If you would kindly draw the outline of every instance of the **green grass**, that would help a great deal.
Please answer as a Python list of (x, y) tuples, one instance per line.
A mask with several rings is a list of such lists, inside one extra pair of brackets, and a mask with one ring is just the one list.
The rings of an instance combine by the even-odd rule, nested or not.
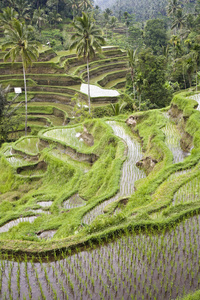
[[(38, 202), (43, 201), (53, 201), (52, 205), (47, 209), (52, 215), (42, 214), (31, 224), (27, 223), (17, 225), (8, 232), (0, 234), (0, 248), (15, 251), (19, 250), (32, 253), (42, 252), (81, 245), (90, 241), (98, 242), (99, 237), (104, 239), (128, 230), (137, 230), (151, 227), (158, 229), (168, 227), (181, 221), (186, 215), (199, 213), (200, 201), (195, 194), (199, 194), (200, 124), (200, 112), (196, 111), (197, 102), (188, 98), (192, 93), (188, 92), (175, 95), (171, 104), (182, 112), (182, 118), (178, 125), (186, 132), (192, 136), (194, 146), (190, 156), (178, 163), (173, 163), (173, 155), (168, 146), (173, 143), (169, 128), (165, 127), (169, 122), (161, 110), (134, 113), (137, 120), (136, 128), (126, 129), (130, 136), (137, 135), (142, 145), (144, 155), (157, 160), (157, 164), (147, 177), (135, 182), (136, 192), (128, 196), (128, 201), (126, 205), (120, 206), (120, 198), (105, 209), (105, 214), (101, 215), (89, 225), (84, 224), (83, 219), (86, 214), (91, 211), (101, 203), (115, 195), (118, 192), (122, 165), (126, 158), (124, 142), (114, 134), (109, 126), (104, 122), (108, 119), (89, 119), (80, 124), (44, 129), (44, 122), (48, 121), (49, 125), (60, 126), (71, 114), (71, 107), (62, 103), (29, 102), (28, 106), (29, 123), (35, 136), (22, 138), (8, 145), (4, 145), (1, 151), (0, 198), (0, 226), (19, 217), (37, 216), (36, 209), (40, 209)], [(33, 87), (28, 94), (29, 100), (35, 95), (48, 99), (55, 96), (67, 97), (69, 101), (80, 87), (81, 79), (77, 76), (70, 76), (63, 74), (46, 74), (27, 74), (28, 85)], [(104, 51), (91, 62), (90, 66), (95, 77), (90, 81), (111, 87), (125, 79), (115, 79), (121, 76), (125, 77), (125, 71), (111, 71), (96, 77), (99, 71), (103, 71), (104, 64), (109, 62), (110, 67), (127, 60), (119, 48)], [(70, 57), (74, 54), (67, 51), (59, 51), (57, 56), (49, 62), (35, 63), (33, 67), (41, 69), (50, 68), (50, 72), (64, 72), (64, 68), (59, 67), (58, 63), (62, 64), (71, 72), (76, 70), (75, 74), (81, 74), (84, 78), (85, 63), (75, 57)], [(93, 105), (96, 117), (106, 116), (123, 124), (128, 116), (120, 116), (111, 118), (112, 111), (109, 105), (98, 106)], [(90, 147), (79, 141), (75, 134), (83, 131), (83, 124), (94, 137), (94, 145)], [(62, 204), (76, 193), (87, 203), (83, 206), (71, 208), (69, 212)], [(8, 80), (12, 85), (23, 84), (22, 74), (1, 75), (1, 81), (4, 85)], [(21, 173), (17, 174), (18, 167), (29, 166), (44, 160), (48, 167), (46, 171), (24, 169)], [(35, 233), (40, 231), (54, 229), (56, 233), (52, 241), (40, 241)], [(79, 154), (95, 155), (96, 160), (91, 163), (79, 161)], [(22, 66), (19, 62), (12, 66), (8, 64), (1, 64), (2, 68), (8, 67), (18, 72)], [(66, 152), (67, 146), (77, 154), (76, 159), (70, 157)], [(188, 192), (188, 200), (172, 200), (177, 197), (179, 192), (182, 198)], [(24, 115), (24, 106), (18, 111)], [(177, 126), (173, 124), (175, 129), (173, 133), (177, 133)], [(181, 138), (176, 134), (176, 142)], [(25, 96), (20, 95), (18, 102)], [(15, 153), (10, 153), (11, 146)], [(13, 92), (8, 97), (13, 98)], [(40, 140), (42, 147), (38, 147)], [(17, 199), (13, 198), (16, 192)]]
[(186, 296), (182, 298), (179, 297), (175, 300), (199, 300), (200, 298), (200, 290), (197, 291), (193, 293), (189, 294)]

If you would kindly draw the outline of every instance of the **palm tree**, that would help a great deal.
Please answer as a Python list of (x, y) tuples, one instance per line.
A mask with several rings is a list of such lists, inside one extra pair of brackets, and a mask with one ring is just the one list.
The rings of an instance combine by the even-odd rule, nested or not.
[(2, 9), (2, 13), (0, 15), (0, 25), (3, 26), (9, 26), (9, 28), (12, 24), (12, 20), (18, 16), (17, 12), (11, 7), (12, 8), (9, 7)]
[(125, 19), (126, 32), (126, 36), (128, 39), (128, 27), (129, 23), (128, 18), (128, 13), (126, 10), (123, 15)]
[[(176, 18), (176, 17), (178, 10), (181, 10), (181, 5), (179, 0), (170, 0), (167, 7), (167, 12), (168, 16), (172, 16), (175, 20)], [(174, 34), (176, 34), (176, 24), (174, 27), (174, 20), (172, 26), (171, 30), (172, 29), (174, 29)]]
[(179, 8), (180, 9), (181, 9), (181, 5), (179, 0), (172, 0), (170, 1), (169, 2), (167, 8), (167, 14), (170, 16), (174, 16)]
[(130, 49), (129, 48), (127, 54), (128, 58), (129, 66), (131, 69), (131, 78), (133, 86), (134, 100), (135, 98), (135, 82), (134, 84), (135, 71), (137, 56), (136, 57), (137, 49), (136, 50)]
[(181, 52), (181, 43), (180, 38), (176, 35), (172, 35), (172, 36), (169, 42), (170, 42), (170, 43), (173, 47), (173, 52), (174, 58), (177, 58)]
[(60, 14), (56, 12), (58, 11), (55, 10), (51, 10), (53, 11), (49, 11), (48, 15), (47, 13), (48, 19), (48, 20), (51, 25), (54, 24), (54, 28), (57, 22), (58, 23), (62, 22), (62, 19)]
[(41, 28), (44, 22), (45, 23), (47, 20), (47, 15), (45, 13), (44, 9), (40, 9), (40, 7), (34, 11), (33, 16), (33, 22), (35, 23), (39, 30), (40, 33), (41, 29)]
[(197, 44), (196, 43), (193, 47), (193, 49), (191, 53), (192, 58), (195, 63), (196, 80), (196, 92), (198, 88), (198, 68), (200, 60), (200, 46)]
[(70, 51), (72, 49), (76, 49), (77, 55), (79, 57), (83, 56), (87, 63), (88, 85), (88, 94), (89, 114), (91, 110), (90, 107), (90, 86), (89, 65), (89, 61), (91, 57), (95, 56), (95, 51), (101, 52), (101, 46), (105, 44), (105, 41), (103, 37), (100, 29), (96, 27), (96, 25), (92, 22), (90, 20), (87, 14), (83, 12), (81, 17), (77, 17), (75, 21), (72, 25), (76, 31), (72, 36), (71, 39), (73, 41), (70, 47)]
[(171, 28), (172, 29), (178, 28), (179, 29), (183, 29), (184, 25), (185, 27), (186, 21), (186, 17), (183, 13), (183, 10), (181, 9), (179, 9), (174, 16), (174, 18)]
[(103, 17), (103, 23), (105, 27), (106, 33), (106, 40), (107, 38), (107, 30), (108, 28), (107, 27), (109, 22), (109, 18), (110, 18), (108, 13), (105, 11), (104, 10)]
[(13, 107), (13, 104), (15, 104), (15, 101), (19, 95), (18, 93), (13, 99), (8, 101), (7, 99), (7, 95), (10, 90), (10, 86), (5, 87), (7, 88), (2, 88), (1, 84), (0, 87), (0, 145), (4, 142), (8, 141), (8, 137), (10, 133), (15, 131), (18, 127), (20, 123), (21, 119), (20, 115), (15, 113), (19, 108), (23, 102), (24, 101), (19, 102), (18, 104)]
[(109, 25), (112, 30), (112, 39), (113, 37), (113, 31), (116, 26), (117, 20), (118, 19), (114, 16), (112, 16), (110, 20), (110, 24)]
[(92, 4), (91, 4), (90, 0), (81, 0), (79, 4), (79, 8), (83, 10), (81, 11), (85, 11), (89, 9), (89, 8), (93, 8)]
[(190, 53), (185, 57), (184, 66), (185, 71), (188, 76), (189, 84), (191, 89), (192, 83), (192, 77), (194, 73), (195, 69), (196, 71), (197, 69), (196, 59), (194, 53)]
[(75, 14), (79, 13), (78, 12), (79, 4), (79, 0), (70, 0), (71, 8), (72, 6), (73, 16), (73, 20), (74, 22)]
[(142, 89), (144, 82), (143, 76), (141, 72), (138, 74), (137, 73), (136, 87), (138, 95), (139, 101), (139, 112), (141, 108), (141, 99), (142, 101), (141, 97), (142, 93)]
[(9, 0), (11, 6), (17, 11), (18, 15), (18, 19), (20, 20), (27, 19), (25, 20), (30, 20), (31, 16), (30, 16), (32, 8), (31, 3), (30, 5), (29, 1), (25, 0)]
[(35, 41), (31, 40), (31, 32), (33, 31), (33, 27), (31, 26), (26, 27), (25, 23), (21, 23), (19, 20), (15, 19), (12, 22), (12, 27), (5, 27), (6, 40), (7, 40), (2, 46), (2, 50), (6, 50), (9, 49), (7, 52), (4, 57), (4, 61), (6, 61), (10, 58), (13, 63), (19, 56), (22, 60), (23, 72), (24, 79), (25, 101), (25, 135), (27, 135), (27, 99), (26, 76), (26, 70), (28, 65), (32, 65), (33, 60), (37, 60), (38, 54), (38, 50), (37, 46), (39, 45)]

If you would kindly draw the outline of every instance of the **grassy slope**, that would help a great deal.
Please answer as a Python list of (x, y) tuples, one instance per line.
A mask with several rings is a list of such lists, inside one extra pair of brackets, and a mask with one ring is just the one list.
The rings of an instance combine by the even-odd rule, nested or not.
[[(120, 139), (113, 135), (109, 127), (102, 121), (97, 120), (85, 122), (88, 129), (95, 137), (97, 142), (89, 151), (96, 154), (99, 158), (88, 171), (84, 173), (85, 165), (65, 157), (56, 155), (53, 149), (56, 145), (53, 140), (49, 148), (42, 150), (39, 159), (47, 162), (49, 169), (43, 174), (35, 179), (16, 175), (16, 166), (10, 166), (2, 153), (1, 165), (3, 170), (0, 180), (0, 190), (3, 194), (0, 197), (1, 210), (6, 213), (0, 219), (1, 225), (12, 219), (35, 214), (28, 209), (39, 208), (37, 201), (41, 200), (53, 200), (53, 204), (50, 210), (53, 215), (42, 215), (33, 224), (25, 223), (19, 225), (8, 233), (1, 234), (1, 244), (3, 248), (8, 246), (6, 239), (17, 239), (16, 247), (27, 248), (27, 244), (20, 240), (35, 241), (38, 249), (46, 249), (53, 247), (59, 247), (91, 238), (97, 238), (125, 228), (148, 225), (161, 226), (177, 221), (189, 212), (198, 210), (200, 206), (198, 202), (187, 205), (182, 204), (174, 208), (170, 206), (174, 194), (180, 187), (193, 178), (199, 175), (199, 169), (197, 163), (199, 159), (199, 140), (200, 134), (199, 130), (200, 114), (194, 109), (196, 102), (185, 97), (191, 94), (182, 93), (175, 96), (172, 103), (180, 109), (187, 120), (185, 130), (194, 137), (194, 148), (191, 155), (181, 163), (172, 164), (172, 155), (164, 141), (165, 137), (161, 129), (167, 124), (165, 119), (160, 111), (150, 111), (142, 113), (137, 113), (138, 121), (135, 131), (140, 137), (146, 155), (158, 159), (158, 164), (146, 179), (139, 180), (136, 184), (137, 191), (131, 196), (127, 205), (123, 210), (115, 214), (112, 214), (118, 204), (118, 200), (107, 208), (108, 213), (98, 218), (89, 226), (81, 228), (82, 217), (100, 202), (113, 196), (117, 191), (120, 178), (120, 171), (124, 158), (124, 144)], [(39, 113), (53, 115), (56, 106), (65, 120), (69, 111), (69, 107), (63, 104), (48, 105), (48, 103), (29, 103), (29, 110), (33, 115)], [(35, 67), (42, 68), (52, 66), (57, 70), (62, 70), (58, 63), (73, 65), (77, 63), (77, 59), (67, 52), (59, 52), (57, 57), (48, 62), (35, 63)], [(73, 194), (77, 192), (87, 201), (87, 205), (68, 211), (62, 208), (62, 203)], [(62, 239), (62, 243), (53, 242), (39, 242), (35, 233), (49, 228), (58, 229), (55, 238)], [(120, 50), (103, 51), (104, 59), (102, 63), (110, 61), (104, 57), (117, 57), (109, 59), (114, 62), (122, 54)], [(180, 170), (194, 168), (191, 172), (183, 175), (172, 182), (166, 182), (167, 177)], [(32, 119), (30, 123), (36, 134), (42, 127)], [(161, 211), (161, 219), (151, 220), (151, 214), (155, 211)], [(48, 74), (49, 78), (57, 77), (61, 79), (69, 76), (62, 74)], [(12, 67), (21, 68), (21, 64), (16, 62)], [(31, 78), (29, 81), (30, 87), (36, 84)], [(101, 108), (96, 107), (96, 113), (101, 115)], [(24, 165), (32, 165), (33, 161), (25, 161)], [(77, 67), (77, 71), (82, 71), (85, 66)], [(15, 242), (10, 241), (9, 247), (12, 248)], [(96, 67), (97, 62), (91, 62), (91, 66)], [(20, 82), (10, 79), (14, 85)], [(125, 116), (117, 121), (125, 122)], [(78, 229), (79, 233), (75, 236), (71, 236)], [(18, 195), (17, 199), (12, 200), (15, 193)], [(50, 119), (46, 118), (47, 123), (51, 124)], [(43, 74), (44, 80), (47, 75)], [(25, 159), (22, 154), (21, 160)], [(21, 108), (20, 114), (24, 112)], [(37, 78), (38, 74), (32, 77)], [(7, 66), (12, 66), (8, 62)]]
[[(99, 218), (86, 228), (80, 229), (81, 220), (83, 215), (104, 199), (110, 198), (118, 189), (119, 173), (124, 157), (123, 155), (124, 145), (119, 139), (112, 135), (111, 131), (105, 123), (99, 120), (89, 121), (85, 124), (90, 132), (97, 138), (98, 142), (92, 150), (100, 157), (95, 163), (88, 173), (84, 174), (82, 168), (77, 168), (70, 160), (66, 163), (52, 156), (49, 150), (44, 150), (42, 156), (49, 165), (47, 173), (38, 183), (39, 186), (36, 192), (31, 191), (15, 203), (17, 208), (14, 214), (9, 214), (1, 220), (2, 224), (9, 220), (20, 215), (25, 212), (27, 207), (37, 207), (37, 203), (35, 199), (42, 197), (42, 199), (52, 199), (54, 202), (51, 208), (52, 216), (45, 215), (39, 218), (32, 224), (24, 223), (19, 225), (8, 233), (1, 234), (1, 246), (5, 248), (5, 242), (2, 240), (15, 238), (21, 240), (37, 241), (36, 248), (42, 250), (73, 244), (78, 242), (85, 241), (89, 238), (96, 239), (102, 236), (110, 235), (113, 232), (134, 226), (153, 226), (160, 227), (176, 222), (186, 214), (191, 212), (195, 213), (199, 210), (200, 206), (199, 202), (188, 205), (183, 204), (170, 209), (171, 200), (175, 191), (186, 182), (199, 174), (199, 170), (198, 166), (194, 168), (192, 172), (182, 175), (182, 177), (174, 181), (173, 185), (169, 182), (164, 182), (169, 175), (183, 169), (188, 169), (196, 165), (199, 159), (198, 143), (196, 143), (191, 155), (181, 163), (172, 164), (172, 156), (164, 142), (164, 135), (160, 129), (164, 126), (166, 122), (160, 111), (150, 111), (137, 114), (139, 120), (135, 131), (139, 132), (146, 155), (159, 158), (159, 162), (147, 178), (142, 180), (137, 183), (137, 190), (135, 194), (131, 196), (127, 205), (122, 212), (113, 215), (112, 212), (117, 203), (112, 204), (109, 210), (110, 216), (106, 215)], [(59, 213), (63, 201), (77, 191), (84, 199), (88, 200), (88, 204), (83, 207), (72, 209), (70, 213), (62, 209), (64, 213), (60, 214)], [(63, 240), (58, 243), (53, 240), (45, 244), (44, 242), (38, 242), (34, 233), (42, 229), (54, 229), (59, 228), (55, 237)], [(197, 123), (192, 123), (193, 114), (199, 113), (192, 109), (188, 121), (188, 130), (193, 130)], [(149, 217), (152, 212), (164, 209), (162, 213), (162, 218), (157, 220), (153, 220)], [(19, 240), (16, 247), (25, 248), (29, 245)], [(4, 201), (1, 208), (5, 211), (7, 206), (12, 204), (8, 201)], [(190, 100), (186, 100), (188, 107), (196, 103)], [(79, 227), (79, 234), (73, 237), (69, 236), (77, 230)], [(10, 168), (10, 176), (14, 183), (15, 178)], [(8, 246), (13, 248), (14, 241), (10, 241)], [(57, 191), (57, 182), (59, 182), (59, 194)], [(172, 102), (177, 104), (177, 96)], [(31, 232), (31, 236), (27, 237), (27, 232)], [(137, 213), (136, 217), (132, 217), (133, 213)], [(27, 211), (25, 215), (31, 215)], [(105, 177), (106, 168), (108, 171)]]

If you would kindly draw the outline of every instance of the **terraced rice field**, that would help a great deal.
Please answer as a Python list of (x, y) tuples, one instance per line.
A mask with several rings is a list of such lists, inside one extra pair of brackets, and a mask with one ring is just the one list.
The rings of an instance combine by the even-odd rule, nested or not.
[[(86, 81), (82, 78), (77, 78), (82, 75), (77, 72), (81, 68), (85, 71), (85, 60), (77, 60), (75, 53), (67, 51), (59, 51), (58, 53), (54, 53), (55, 56), (48, 61), (42, 62), (45, 52), (40, 54), (41, 56), (41, 61), (34, 63), (32, 69), (27, 69), (27, 80), (30, 81), (30, 86), (28, 83), (28, 89), (29, 99), (35, 103), (31, 103), (32, 108), (35, 107), (41, 106), (41, 102), (45, 104), (46, 103), (54, 104), (57, 108), (59, 103), (63, 110), (67, 112), (70, 117), (73, 104), (71, 101), (77, 91), (79, 98), (83, 99), (87, 101), (87, 93), (86, 88), (80, 91), (80, 85)], [(108, 46), (110, 47), (103, 49), (102, 58), (97, 55), (95, 59), (91, 63), (92, 80), (96, 83), (100, 79), (104, 78), (106, 74), (111, 72), (116, 68), (116, 74), (109, 79), (108, 83), (112, 85), (118, 80), (125, 79), (125, 74), (122, 79), (120, 74), (118, 79), (118, 68), (120, 70), (120, 63), (125, 70), (127, 69), (126, 62), (127, 59), (125, 53), (117, 47)], [(8, 83), (12, 87), (17, 85), (23, 87), (23, 81), (22, 72), (20, 75), (20, 63), (13, 64), (9, 63), (4, 68), (1, 68), (2, 77), (0, 83), (4, 84)], [(28, 124), (32, 130), (45, 126), (59, 126), (63, 124), (54, 114), (49, 115), (49, 122), (44, 119), (44, 115), (38, 111), (38, 113), (31, 113), (35, 120), (29, 118)], [(105, 103), (116, 102), (120, 93), (118, 91), (108, 90), (104, 91), (104, 94), (97, 95), (92, 92), (92, 86), (91, 89), (91, 103), (102, 105)], [(100, 89), (97, 85), (94, 89)], [(101, 71), (106, 68), (106, 72)], [(111, 100), (110, 96), (115, 96)]]
[(54, 257), (46, 255), (44, 261), (41, 257), (36, 263), (34, 256), (30, 260), (25, 257), (25, 261), (17, 260), (8, 256), (1, 256), (0, 289), (1, 299), (100, 299), (174, 299), (179, 296), (183, 295), (187, 292), (197, 290), (200, 286), (200, 274), (198, 254), (200, 250), (200, 216), (194, 216), (176, 227), (169, 230), (165, 229), (159, 234), (154, 230), (143, 232), (132, 232), (113, 241), (99, 244), (92, 249), (85, 249), (75, 254), (66, 253), (64, 252), (58, 257), (55, 252)]
[[(12, 183), (13, 190), (4, 197), (4, 191), (0, 196), (0, 206), (5, 210), (0, 212), (0, 245), (6, 248), (6, 243), (13, 246), (14, 251), (0, 253), (0, 299), (45, 299), (50, 300), (109, 299), (143, 299), (172, 300), (194, 291), (200, 288), (199, 250), (200, 246), (200, 218), (199, 213), (200, 177), (198, 171), (199, 164), (183, 165), (190, 153), (183, 152), (180, 146), (180, 135), (176, 125), (164, 113), (162, 118), (167, 118), (167, 125), (161, 129), (165, 136), (165, 143), (173, 155), (173, 163), (167, 167), (173, 169), (168, 178), (162, 179), (152, 193), (148, 183), (149, 177), (155, 176), (154, 171), (148, 176), (136, 167), (136, 163), (143, 158), (142, 148), (138, 140), (124, 124), (111, 120), (99, 125), (100, 131), (113, 131), (100, 141), (106, 142), (104, 151), (95, 148), (101, 146), (98, 139), (94, 139), (94, 146), (87, 146), (80, 137), (83, 130), (83, 125), (52, 128), (56, 125), (62, 125), (70, 115), (72, 106), (71, 101), (75, 89), (79, 95), (87, 98), (87, 84), (83, 82), (82, 86), (84, 90), (79, 91), (83, 79), (75, 78), (74, 74), (80, 75), (84, 69), (84, 62), (76, 61), (75, 57), (67, 52), (61, 52), (45, 66), (45, 72), (51, 66), (58, 75), (43, 74), (40, 79), (42, 83), (38, 83), (36, 64), (34, 77), (35, 83), (41, 92), (30, 90), (29, 95), (34, 96), (29, 104), (30, 111), (39, 121), (30, 120), (31, 128), (44, 127), (40, 118), (49, 117), (51, 127), (34, 137), (22, 138), (11, 145), (4, 145), (2, 149), (3, 179), (6, 186), (8, 174), (11, 180), (16, 179), (18, 186)], [(112, 192), (113, 197), (101, 199), (100, 187), (95, 189), (93, 198), (85, 191), (90, 182), (86, 182), (85, 178), (90, 178), (97, 187), (108, 170), (101, 173), (98, 164), (99, 156), (105, 153), (109, 168), (117, 160), (116, 169), (121, 166), (119, 187)], [(172, 203), (166, 207), (149, 212), (148, 208), (159, 184), (182, 182), (173, 195)], [(125, 208), (118, 207), (107, 213), (105, 208), (121, 199), (128, 201), (134, 194), (139, 197), (135, 202), (144, 201), (144, 207), (139, 207), (140, 212), (125, 215)], [(116, 78), (109, 77), (113, 69), (101, 75), (94, 76), (90, 82), (95, 83), (109, 74), (108, 81), (103, 83), (108, 89), (125, 80), (116, 74)], [(105, 58), (111, 57), (110, 67), (115, 61), (114, 57), (120, 57), (124, 62), (124, 53), (111, 47), (103, 50)], [(92, 96), (101, 97), (114, 96), (118, 97), (120, 91), (102, 89), (107, 94), (96, 93), (100, 88), (95, 86)], [(102, 230), (95, 227), (101, 219), (105, 222), (120, 216), (120, 224), (112, 222), (112, 229), (102, 226)], [(30, 256), (15, 253), (19, 248), (14, 248), (18, 242), (23, 244)], [(98, 155), (92, 161), (79, 159), (78, 155), (91, 155), (94, 149)], [(193, 210), (179, 218), (179, 223), (175, 217), (183, 209), (191, 206)], [(55, 87), (53, 94), (57, 103), (52, 103), (49, 90), (53, 87), (52, 81)], [(34, 246), (41, 247), (42, 255), (34, 253)], [(69, 91), (60, 93), (58, 89), (66, 85)], [(96, 69), (98, 63), (98, 59), (90, 64)], [(127, 153), (120, 155), (123, 144)], [(102, 103), (97, 101), (94, 106), (102, 106)], [(63, 172), (61, 177), (56, 177), (60, 170)], [(103, 62), (96, 74), (101, 73)], [(67, 147), (73, 149), (72, 153), (67, 152)], [(199, 94), (193, 97), (199, 102)], [(3, 174), (7, 166), (10, 172)], [(96, 206), (91, 203), (95, 198)], [(122, 156), (126, 158), (122, 165)], [(7, 240), (10, 233), (13, 238)], [(97, 121), (92, 120), (89, 126)], [(48, 101), (53, 105), (50, 109)], [(136, 208), (137, 203), (131, 203)], [(174, 222), (168, 223), (174, 217)], [(107, 182), (103, 182), (105, 189)], [(11, 211), (9, 216), (6, 211)], [(174, 171), (178, 165), (178, 171)], [(197, 175), (193, 175), (194, 169)], [(135, 186), (139, 186), (138, 192)], [(43, 252), (44, 246), (47, 251)], [(135, 184), (139, 180), (140, 184)]]
[[(188, 154), (188, 153), (183, 151), (180, 146), (180, 143), (181, 135), (178, 130), (176, 125), (169, 121), (168, 120), (167, 124), (162, 130), (165, 135), (165, 142), (168, 148), (169, 148), (173, 155), (173, 162), (176, 163), (183, 161), (183, 160)], [(165, 117), (169, 118), (168, 114), (164, 114)]]
[[(29, 259), (25, 256), (22, 261), (20, 257), (1, 255), (0, 283), (0, 294), (2, 299), (132, 299), (173, 299), (187, 292), (197, 290), (200, 286), (199, 254), (200, 236), (200, 216), (194, 216), (185, 220), (175, 227), (170, 229), (166, 228), (158, 232), (152, 228), (148, 229), (130, 232), (113, 239), (105, 241), (99, 240), (99, 244), (80, 250), (74, 254), (69, 249), (66, 253), (63, 249), (60, 254), (47, 255), (38, 259), (33, 256)], [(97, 207), (83, 218), (85, 223), (90, 223), (98, 215), (103, 213), (103, 208), (109, 203), (119, 198), (131, 195), (134, 191), (134, 182), (146, 175), (136, 167), (135, 163), (142, 158), (141, 147), (136, 139), (130, 136), (124, 127), (112, 121), (107, 121), (113, 130), (114, 134), (123, 139), (128, 149), (128, 156), (123, 166), (119, 190), (117, 195)], [(68, 209), (84, 206), (84, 202), (78, 195), (70, 198), (64, 203), (64, 207)], [(1, 227), (1, 231), (6, 230), (20, 222), (33, 221), (37, 218), (36, 216), (12, 221)], [(171, 149), (174, 155), (178, 147), (171, 138), (171, 132), (168, 127), (165, 132), (168, 145), (173, 141)], [(54, 238), (55, 230), (38, 233), (38, 237), (44, 240)], [(190, 194), (189, 199), (196, 197), (198, 180), (194, 179), (191, 186), (185, 188), (195, 190), (195, 194)], [(53, 201), (40, 201), (36, 203), (42, 207), (49, 207)], [(76, 137), (77, 128), (72, 135), (72, 143)], [(179, 203), (180, 196), (175, 194), (175, 202)], [(11, 155), (11, 149), (7, 147), (6, 154)], [(182, 175), (186, 171), (182, 171), (177, 175)], [(176, 161), (181, 161), (179, 155)], [(55, 134), (59, 140), (60, 135)], [(171, 175), (171, 181), (175, 175)], [(185, 156), (181, 156), (182, 161)], [(41, 209), (37, 213), (42, 213)]]
[(112, 127), (114, 134), (120, 137), (124, 141), (127, 146), (128, 153), (127, 158), (123, 165), (120, 184), (119, 191), (114, 197), (102, 203), (96, 207), (84, 216), (83, 222), (87, 224), (91, 223), (98, 215), (102, 214), (105, 207), (110, 203), (120, 198), (129, 196), (134, 193), (134, 185), (135, 181), (141, 178), (145, 177), (145, 173), (136, 167), (136, 162), (142, 158), (142, 152), (141, 147), (139, 143), (136, 138), (131, 138), (124, 128), (115, 122), (109, 121), (108, 124)]

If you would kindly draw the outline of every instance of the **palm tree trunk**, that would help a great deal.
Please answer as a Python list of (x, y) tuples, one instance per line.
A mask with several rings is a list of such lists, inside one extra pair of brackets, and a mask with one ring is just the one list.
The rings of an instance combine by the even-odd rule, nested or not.
[(192, 81), (191, 74), (188, 74), (189, 84), (191, 89), (192, 83)]
[(25, 97), (25, 136), (27, 136), (27, 93), (26, 80), (26, 76), (25, 71), (24, 62), (22, 63), (23, 65), (23, 69), (24, 83)]
[(88, 82), (88, 99), (89, 111), (89, 115), (91, 111), (90, 104), (90, 83), (89, 68), (89, 58), (87, 55), (87, 68)]
[(136, 99), (136, 91), (135, 84), (133, 84), (133, 88), (134, 100)]
[(197, 67), (196, 69), (196, 90), (197, 92), (198, 80)]
[(184, 71), (184, 66), (183, 69), (183, 76), (185, 88), (186, 90), (186, 81)]

